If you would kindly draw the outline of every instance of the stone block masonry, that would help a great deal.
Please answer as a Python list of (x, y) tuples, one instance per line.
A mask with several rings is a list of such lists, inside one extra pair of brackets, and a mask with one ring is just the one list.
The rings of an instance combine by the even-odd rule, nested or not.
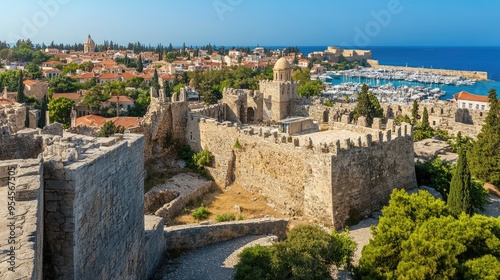
[(45, 278), (50, 279), (144, 279), (145, 272), (144, 255), (144, 199), (143, 195), (144, 159), (144, 137), (128, 134), (123, 136), (90, 140), (86, 137), (74, 135), (62, 138), (56, 136), (51, 140), (46, 141), (44, 174), (45, 186), (45, 239), (44, 256)]
[(43, 233), (43, 198), (42, 159), (40, 158), (23, 160), (17, 159), (4, 161), (0, 161), (0, 279), (42, 279)]

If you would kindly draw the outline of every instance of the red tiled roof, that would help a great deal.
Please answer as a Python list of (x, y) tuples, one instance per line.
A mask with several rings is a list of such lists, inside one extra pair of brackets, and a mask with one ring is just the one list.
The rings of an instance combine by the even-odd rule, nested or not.
[(92, 73), (86, 73), (79, 75), (78, 78), (81, 79), (90, 79), (94, 77), (94, 74)]
[(105, 74), (101, 74), (99, 77), (99, 79), (117, 79), (118, 77), (118, 75), (117, 74), (109, 73), (103, 73)]
[(52, 95), (52, 99), (64, 97), (64, 98), (68, 98), (72, 100), (76, 103), (80, 102), (81, 96), (79, 93), (53, 93)]
[(140, 122), (141, 122), (142, 118), (134, 117), (123, 117), (105, 118), (101, 116), (93, 115), (88, 115), (86, 116), (80, 117), (76, 119), (76, 125), (79, 126), (100, 127), (104, 125), (107, 121), (111, 121), (117, 126), (122, 126), (126, 129), (139, 126)]
[(25, 84), (23, 85), (30, 86), (35, 84), (38, 82), (35, 80), (26, 80), (22, 82)]
[(143, 74), (139, 76), (143, 78), (146, 80), (151, 80), (153, 77), (151, 75), (147, 74)]
[(113, 103), (117, 103), (119, 100), (119, 103), (123, 104), (128, 103), (134, 104), (134, 100), (128, 96), (111, 96), (111, 98), (107, 100), (109, 101), (107, 102)]
[(174, 76), (169, 74), (166, 74), (160, 77), (162, 80), (174, 80), (175, 78)]
[(126, 73), (122, 73), (121, 76), (123, 79), (130, 79), (135, 77), (137, 76), (133, 74), (128, 72), (124, 72)]
[(489, 101), (488, 96), (482, 96), (469, 93), (465, 91), (462, 91), (454, 95), (454, 98), (457, 100), (471, 101), (482, 102), (487, 102)]

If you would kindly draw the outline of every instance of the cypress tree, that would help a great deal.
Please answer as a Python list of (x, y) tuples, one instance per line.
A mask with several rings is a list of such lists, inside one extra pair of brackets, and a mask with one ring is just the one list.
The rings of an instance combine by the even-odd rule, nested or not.
[(157, 70), (155, 67), (154, 75), (152, 81), (152, 85), (159, 94), (160, 85), (159, 84), (159, 80)]
[(456, 169), (451, 181), (450, 187), (450, 191), (447, 203), (453, 215), (458, 216), (463, 212), (469, 215), (473, 215), (473, 208), (471, 194), (471, 176), (467, 162), (466, 151), (465, 149), (461, 149), (459, 153), (459, 157)]
[(136, 70), (141, 73), (143, 72), (143, 66), (142, 57), (143, 56), (139, 55), (139, 58), (138, 58)]
[(42, 128), (46, 126), (46, 115), (48, 104), (47, 95), (44, 95), (44, 96), (42, 100), (40, 112), (40, 118), (38, 121), (37, 127), (40, 128)]
[(22, 70), (20, 70), (19, 73), (19, 80), (17, 93), (16, 102), (20, 103), (24, 103), (25, 99), (24, 91), (23, 76)]
[(420, 120), (420, 117), (418, 113), (419, 109), (419, 106), (417, 101), (415, 100), (413, 101), (412, 114), (412, 123), (414, 126), (419, 118)]
[(477, 178), (493, 184), (500, 187), (500, 104), (497, 98), (496, 90), (492, 89), (489, 92), (489, 103), (490, 109), (481, 131), (477, 136), (477, 140), (473, 145), (469, 159), (471, 167), (471, 173)]
[(421, 125), (422, 129), (427, 130), (430, 128), (429, 120), (428, 115), (428, 111), (426, 107), (424, 107), (424, 109), (422, 119), (422, 123)]

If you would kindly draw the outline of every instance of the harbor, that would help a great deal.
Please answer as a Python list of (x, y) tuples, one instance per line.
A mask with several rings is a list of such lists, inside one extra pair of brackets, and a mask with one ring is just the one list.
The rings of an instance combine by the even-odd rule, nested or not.
[(432, 102), (436, 100), (449, 100), (453, 98), (453, 95), (463, 90), (476, 94), (483, 95), (487, 95), (490, 88), (500, 89), (500, 83), (491, 81), (482, 81), (466, 78), (462, 76), (451, 76), (434, 73), (408, 71), (400, 69), (395, 70), (368, 68), (359, 68), (350, 70), (338, 71), (329, 71), (316, 77), (326, 85), (323, 95), (333, 99), (348, 99), (354, 101), (363, 84), (369, 84), (371, 93), (372, 92), (383, 102), (410, 102), (414, 100)]

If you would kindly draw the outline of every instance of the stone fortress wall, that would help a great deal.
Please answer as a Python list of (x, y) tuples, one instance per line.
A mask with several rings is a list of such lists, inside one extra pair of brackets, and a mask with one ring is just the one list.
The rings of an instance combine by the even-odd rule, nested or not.
[(0, 134), (6, 134), (15, 133), (25, 128), (26, 108), (22, 104), (16, 103), (0, 105)]
[[(334, 142), (314, 143), (309, 139), (299, 136), (292, 137), (261, 128), (258, 130), (251, 128), (242, 129), (230, 122), (220, 122), (192, 112), (188, 120), (188, 133), (195, 136), (189, 141), (194, 150), (208, 149), (213, 155), (213, 165), (209, 169), (218, 183), (224, 185), (235, 182), (247, 189), (265, 195), (271, 204), (284, 213), (315, 218), (321, 222), (338, 228), (343, 227), (352, 213), (366, 213), (377, 209), (388, 200), (389, 195), (393, 188), (413, 188), (416, 184), (413, 163), (413, 144), (411, 127), (407, 125), (399, 127), (392, 127), (387, 131), (345, 125), (340, 129), (349, 130), (356, 130), (365, 134), (354, 139), (346, 138)], [(233, 147), (238, 139), (241, 148)]]
[[(0, 279), (42, 279), (43, 270), (42, 266), (43, 246), (43, 211), (44, 207), (43, 184), (43, 158), (39, 156), (42, 142), (37, 138), (22, 136), (0, 136), (0, 206), (0, 237)], [(14, 145), (24, 152), (14, 152), (6, 150)], [(9, 210), (8, 206), (14, 207)]]
[(44, 139), (44, 156), (46, 160), (44, 171), (45, 189), (45, 254), (44, 258), (46, 277), (53, 279), (136, 279), (138, 275), (144, 275), (144, 251), (144, 227), (143, 196), (144, 158), (143, 153), (144, 137), (129, 134), (121, 138), (103, 138), (97, 139), (75, 135), (62, 138), (58, 136)]

